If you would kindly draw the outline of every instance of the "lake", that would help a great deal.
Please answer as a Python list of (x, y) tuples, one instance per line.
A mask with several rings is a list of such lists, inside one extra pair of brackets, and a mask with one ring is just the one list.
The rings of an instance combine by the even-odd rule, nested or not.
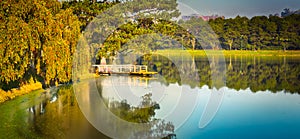
[(226, 56), (224, 61), (217, 56), (213, 56), (210, 60), (202, 56), (166, 56), (155, 56), (139, 59), (139, 64), (145, 64), (153, 71), (157, 71), (158, 75), (151, 77), (143, 77), (122, 75), (102, 76), (94, 79), (82, 80), (71, 85), (65, 85), (51, 88), (46, 91), (36, 91), (7, 102), (0, 104), (0, 138), (131, 138), (195, 138), (300, 138), (300, 117), (300, 57), (275, 57)]

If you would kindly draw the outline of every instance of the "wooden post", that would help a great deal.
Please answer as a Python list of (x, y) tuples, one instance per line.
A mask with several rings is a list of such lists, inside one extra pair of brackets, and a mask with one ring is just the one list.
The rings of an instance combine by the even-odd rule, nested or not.
[(134, 72), (136, 72), (136, 65), (134, 65)]

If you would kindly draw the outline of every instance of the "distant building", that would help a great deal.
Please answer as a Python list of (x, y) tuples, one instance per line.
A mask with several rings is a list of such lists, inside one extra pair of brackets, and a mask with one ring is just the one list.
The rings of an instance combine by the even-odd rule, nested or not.
[(226, 17), (222, 16), (214, 15), (208, 16), (204, 16), (197, 14), (191, 14), (193, 15), (188, 15), (182, 16), (182, 20), (186, 21), (189, 20), (194, 17), (195, 18), (201, 18), (205, 21), (214, 20), (218, 18), (220, 18), (224, 19)]

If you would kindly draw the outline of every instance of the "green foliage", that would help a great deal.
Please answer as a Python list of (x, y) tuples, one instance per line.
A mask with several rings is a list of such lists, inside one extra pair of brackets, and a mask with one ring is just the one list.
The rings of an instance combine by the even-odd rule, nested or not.
[[(179, 42), (184, 41), (184, 42), (188, 41), (189, 33), (181, 27), (172, 22), (158, 19), (150, 18), (140, 19), (136, 22), (130, 22), (121, 26), (112, 34), (108, 37), (104, 43), (104, 47), (97, 53), (101, 57), (106, 57), (106, 52), (111, 52), (111, 54), (114, 54), (121, 49), (132, 49), (136, 51), (140, 51), (144, 54), (146, 50), (154, 51), (158, 49), (165, 48), (176, 47), (172, 43), (171, 39), (177, 40)], [(178, 44), (177, 47), (180, 47)]]
[(219, 18), (215, 20), (210, 20), (209, 23), (214, 31), (218, 36), (220, 43), (224, 49), (229, 50), (235, 49), (236, 50), (276, 50), (280, 49), (285, 50), (300, 50), (300, 45), (299, 41), (300, 39), (299, 35), (300, 27), (299, 25), (300, 21), (300, 15), (296, 14), (292, 14), (292, 15), (282, 18), (272, 15), (268, 17), (264, 16), (256, 16), (250, 19), (243, 17), (238, 16), (233, 19), (223, 19)]
[[(108, 37), (105, 41), (98, 54), (99, 57), (107, 57), (107, 51), (114, 55), (122, 48), (128, 47), (124, 49), (130, 49), (130, 47), (136, 47), (137, 42), (129, 43), (128, 42), (137, 36), (154, 33), (162, 34), (155, 39), (156, 45), (151, 37), (145, 38), (148, 43), (144, 43), (145, 46), (151, 50), (171, 48), (180, 48), (182, 46), (186, 49), (219, 49), (218, 43), (223, 49), (230, 50), (300, 50), (300, 37), (299, 39), (300, 25), (299, 27), (300, 19), (300, 15), (293, 14), (282, 19), (276, 16), (265, 17), (267, 16), (256, 16), (250, 19), (238, 16), (235, 18), (226, 19), (218, 18), (214, 20), (210, 20), (209, 22), (204, 21), (200, 18), (192, 18), (186, 21), (171, 22), (154, 18), (155, 17), (138, 19), (135, 21), (127, 23), (121, 26), (110, 35)], [(170, 41), (168, 42), (160, 42), (160, 40), (167, 40), (162, 37), (165, 36), (170, 36), (168, 37), (180, 43), (183, 45), (176, 45)], [(138, 47), (143, 47), (141, 43)], [(198, 38), (194, 38), (196, 34)]]
[(81, 23), (81, 31), (83, 31), (85, 29), (89, 22), (91, 22), (94, 18), (105, 10), (109, 8), (118, 3), (119, 3), (118, 1), (108, 2), (97, 2), (90, 0), (85, 0), (81, 1), (63, 1), (62, 4), (62, 9), (66, 9), (70, 8), (74, 11), (73, 12), (78, 18)]

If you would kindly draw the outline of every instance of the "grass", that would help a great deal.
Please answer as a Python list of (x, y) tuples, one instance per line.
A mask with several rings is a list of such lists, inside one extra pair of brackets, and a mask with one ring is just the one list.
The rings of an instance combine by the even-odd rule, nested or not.
[(16, 88), (6, 91), (0, 89), (0, 104), (8, 100), (11, 100), (15, 98), (16, 97), (21, 96), (25, 94), (27, 94), (33, 91), (42, 89), (42, 84), (40, 82), (36, 82), (31, 78), (28, 84), (24, 85), (19, 88)]
[(251, 56), (295, 56), (300, 57), (300, 51), (298, 50), (291, 50), (287, 51), (277, 50), (261, 50), (257, 51), (243, 50), (230, 50), (232, 51), (226, 50), (186, 50), (159, 50), (155, 52), (152, 54), (170, 55), (176, 55), (180, 54), (187, 55), (204, 56), (209, 55), (221, 55), (228, 56), (232, 55)]

